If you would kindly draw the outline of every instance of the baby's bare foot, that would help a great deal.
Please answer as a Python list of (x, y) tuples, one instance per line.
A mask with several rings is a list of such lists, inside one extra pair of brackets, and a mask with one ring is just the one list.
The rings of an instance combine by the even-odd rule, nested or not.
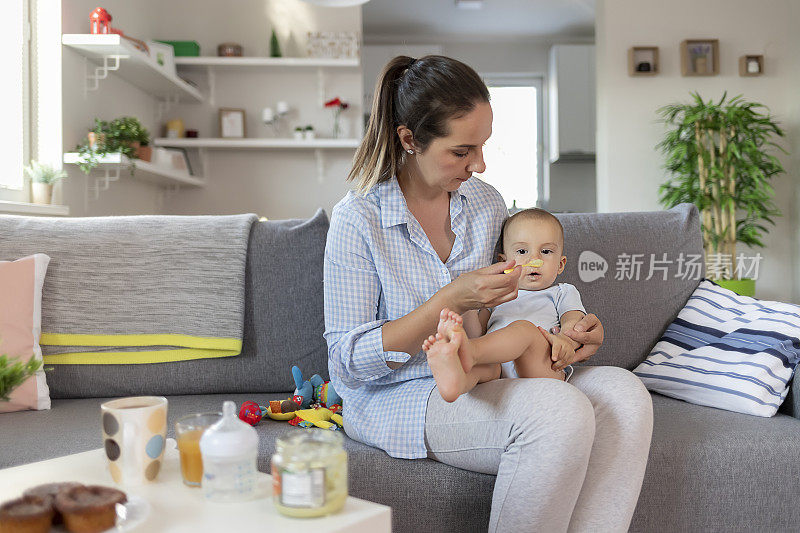
[(423, 342), (423, 349), (427, 355), (427, 359), (442, 398), (448, 402), (453, 402), (462, 394), (465, 383), (466, 376), (463, 370), (458, 354), (461, 336), (446, 337), (438, 332), (435, 337), (431, 336)]
[(437, 335), (441, 335), (443, 338), (452, 340), (458, 338), (459, 349), (458, 353), (464, 372), (466, 373), (470, 372), (476, 363), (471, 341), (469, 340), (463, 327), (463, 317), (445, 307), (440, 314), (440, 320), (437, 329)]

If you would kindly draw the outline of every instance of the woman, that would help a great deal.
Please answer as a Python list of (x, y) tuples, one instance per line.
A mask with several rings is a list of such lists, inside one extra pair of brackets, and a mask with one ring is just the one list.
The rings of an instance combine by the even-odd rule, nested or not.
[[(345, 401), (345, 431), (349, 436), (400, 458), (430, 458), (459, 468), (496, 475), (489, 531), (534, 530), (549, 531), (625, 531), (630, 523), (643, 479), (652, 431), (652, 407), (649, 394), (632, 373), (616, 367), (578, 367), (569, 384), (551, 379), (502, 379), (482, 383), (453, 403), (446, 403), (438, 392), (421, 345), (436, 329), (440, 312), (445, 306), (459, 313), (496, 305), (516, 298), (520, 268), (504, 275), (511, 262), (491, 265), (494, 246), (508, 209), (496, 190), (471, 175), (485, 170), (481, 148), (491, 133), (492, 114), (487, 87), (471, 68), (449, 57), (429, 56), (420, 59), (396, 57), (385, 66), (376, 89), (367, 133), (357, 153), (348, 179), (357, 185), (333, 208), (325, 255), (325, 317), (331, 381)], [(595, 315), (586, 315), (569, 335), (583, 345), (570, 363), (590, 358), (603, 342), (603, 327)]]

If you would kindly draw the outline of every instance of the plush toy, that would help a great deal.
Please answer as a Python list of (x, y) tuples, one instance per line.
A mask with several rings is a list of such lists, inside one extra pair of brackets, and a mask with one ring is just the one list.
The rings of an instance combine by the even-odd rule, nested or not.
[(292, 366), (292, 372), (296, 387), (294, 394), (295, 402), (299, 396), (303, 398), (298, 402), (302, 409), (308, 409), (312, 403), (318, 403), (324, 406), (341, 405), (343, 400), (335, 391), (330, 381), (325, 381), (317, 374), (313, 375), (308, 381), (304, 381), (300, 369), (296, 366)]
[(297, 416), (288, 422), (292, 425), (306, 428), (315, 426), (324, 429), (339, 430), (343, 425), (343, 419), (341, 415), (335, 413), (329, 409), (323, 407), (316, 409), (303, 409), (293, 412)]
[(246, 401), (241, 406), (239, 414), (239, 418), (251, 425), (254, 426), (262, 419), (262, 407), (253, 401)]

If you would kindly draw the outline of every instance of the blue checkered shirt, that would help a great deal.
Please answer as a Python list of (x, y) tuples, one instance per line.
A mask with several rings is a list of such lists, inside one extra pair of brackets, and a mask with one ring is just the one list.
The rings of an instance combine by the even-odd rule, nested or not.
[[(442, 263), (419, 223), (409, 211), (396, 179), (379, 183), (364, 196), (350, 192), (333, 208), (325, 251), (324, 268), (325, 335), (328, 346), (330, 376), (335, 389), (343, 398), (345, 425), (349, 436), (364, 443), (381, 448), (392, 456), (402, 458), (422, 458), (428, 456), (423, 438), (427, 401), (435, 383), (424, 352), (413, 354), (383, 350), (382, 324), (402, 317), (417, 308), (459, 275), (491, 264), (496, 240), (507, 210), (503, 199), (493, 187), (475, 177), (462, 184), (450, 198), (451, 227), (456, 237), (448, 262)], [(405, 363), (393, 371), (387, 361)]]

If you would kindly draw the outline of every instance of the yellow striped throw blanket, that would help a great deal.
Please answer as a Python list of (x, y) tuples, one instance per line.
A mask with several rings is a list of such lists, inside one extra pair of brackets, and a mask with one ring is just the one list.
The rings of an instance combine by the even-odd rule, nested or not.
[(242, 346), (246, 255), (251, 226), (258, 218), (254, 215), (229, 216), (138, 216), (59, 219), (11, 216), (0, 216), (0, 260), (11, 260), (35, 253), (46, 253), (51, 259), (43, 286), (41, 343), (45, 364), (114, 364), (153, 363), (238, 355)]

